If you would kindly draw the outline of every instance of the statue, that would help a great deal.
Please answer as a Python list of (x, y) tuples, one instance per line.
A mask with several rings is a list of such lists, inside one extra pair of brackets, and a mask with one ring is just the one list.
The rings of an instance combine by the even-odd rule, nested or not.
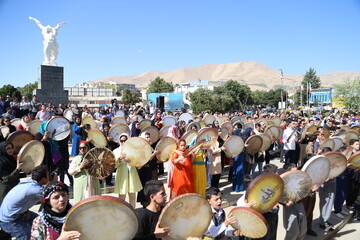
[(56, 66), (56, 61), (58, 53), (58, 44), (56, 40), (57, 30), (64, 24), (68, 24), (65, 22), (59, 23), (57, 26), (53, 27), (49, 26), (51, 25), (46, 26), (46, 27), (41, 24), (40, 21), (32, 17), (29, 17), (29, 19), (35, 21), (37, 25), (41, 28), (44, 39), (43, 43), (44, 45), (43, 49), (44, 53), (44, 58), (43, 65), (51, 65)]

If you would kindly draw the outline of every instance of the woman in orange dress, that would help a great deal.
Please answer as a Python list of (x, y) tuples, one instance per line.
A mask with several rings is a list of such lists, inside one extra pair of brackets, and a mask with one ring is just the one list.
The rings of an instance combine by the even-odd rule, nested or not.
[(182, 139), (179, 142), (177, 149), (172, 155), (171, 160), (174, 166), (174, 170), (172, 178), (171, 196), (169, 197), (172, 199), (182, 194), (189, 193), (195, 193), (195, 183), (194, 172), (192, 164), (192, 155), (184, 156), (183, 155), (186, 149), (186, 141)]

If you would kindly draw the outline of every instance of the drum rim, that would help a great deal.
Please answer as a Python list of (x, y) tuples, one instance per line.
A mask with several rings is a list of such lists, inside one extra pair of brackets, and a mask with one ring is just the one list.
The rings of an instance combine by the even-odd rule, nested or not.
[(53, 140), (55, 141), (61, 141), (63, 140), (70, 135), (71, 131), (71, 124), (69, 120), (62, 116), (55, 116), (53, 117), (46, 123), (45, 130), (48, 131), (48, 127), (50, 123), (54, 121), (56, 119), (65, 119), (65, 120), (67, 123), (69, 127), (68, 132), (70, 133), (67, 136), (61, 139), (54, 140), (56, 139)]
[(239, 136), (235, 135), (232, 135), (228, 137), (224, 142), (223, 146), (226, 147), (226, 144), (230, 141), (235, 138), (237, 139), (241, 139), (242, 145), (242, 151), (241, 149), (240, 153), (243, 152), (245, 143), (244, 143), (243, 139)]
[[(174, 139), (169, 141), (173, 141), (173, 144), (174, 142), (176, 146), (177, 144), (176, 138), (175, 140), (173, 137), (167, 136), (162, 138), (157, 142), (157, 143), (155, 147), (155, 148), (157, 151), (160, 144), (161, 143), (164, 141), (167, 141), (169, 139)], [(156, 154), (157, 159), (162, 162), (166, 162), (168, 160), (163, 161), (161, 158), (161, 153), (157, 155)], [(168, 146), (171, 144), (166, 145)], [(175, 148), (176, 150), (177, 145)]]
[[(89, 153), (96, 150), (97, 149), (106, 149), (106, 151), (110, 152), (112, 155), (114, 159), (114, 162), (112, 171), (116, 168), (115, 167), (115, 161), (116, 161), (114, 153), (109, 148), (103, 147), (94, 147), (96, 148), (89, 149), (85, 155), (84, 154), (84, 159), (86, 159), (86, 156), (91, 154), (89, 154)], [(88, 172), (86, 168), (86, 172), (90, 175), (97, 178), (97, 176), (94, 176), (89, 173)], [(108, 177), (110, 175), (109, 173)], [(111, 171), (111, 175), (112, 173)]]
[[(24, 161), (21, 161), (23, 157), (24, 152), (28, 146), (32, 144), (36, 144), (42, 148), (45, 156), (45, 148), (41, 141), (36, 140), (32, 140), (28, 142), (23, 145), (20, 150), (18, 154), (19, 161), (22, 162)], [(40, 163), (43, 161), (41, 160), (39, 165), (38, 163), (37, 167), (38, 166), (42, 164)], [(44, 158), (44, 156), (41, 158), (42, 159)], [(30, 173), (32, 171), (31, 169)]]
[(93, 141), (91, 141), (94, 146), (98, 148), (103, 148), (107, 146), (108, 142), (102, 131), (98, 129), (91, 129), (88, 134), (89, 136), (90, 132), (96, 132), (97, 134), (101, 134), (103, 137), (103, 141), (104, 139), (107, 144), (105, 146), (101, 147), (96, 146), (95, 144), (95, 140), (93, 139), (91, 140)]

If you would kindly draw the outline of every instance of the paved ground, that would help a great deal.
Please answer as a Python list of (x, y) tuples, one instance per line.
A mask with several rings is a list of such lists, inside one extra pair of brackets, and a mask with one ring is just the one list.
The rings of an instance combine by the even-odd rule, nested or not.
[[(245, 192), (241, 192), (237, 193), (232, 191), (232, 185), (227, 181), (228, 175), (226, 171), (221, 177), (220, 184), (220, 188), (224, 194), (223, 201), (223, 207), (227, 213), (233, 208), (235, 207), (236, 202)], [(360, 239), (360, 223), (353, 219), (344, 227), (344, 228), (331, 239), (351, 240)], [(312, 240), (324, 239), (325, 235), (324, 230), (319, 228), (319, 211), (318, 200), (315, 206), (314, 214), (313, 229), (317, 234), (318, 232), (318, 237), (311, 237), (307, 235), (305, 239)], [(282, 214), (282, 207), (280, 207), (279, 216), (279, 221), (277, 235), (277, 239), (284, 239), (285, 234), (285, 230), (283, 227)], [(341, 223), (341, 220), (336, 217), (332, 215), (330, 222), (336, 226)], [(169, 190), (166, 184), (166, 172), (164, 176), (160, 176), (160, 180), (163, 180), (167, 190), (168, 195), (169, 197)], [(282, 165), (279, 160), (279, 159), (275, 159), (270, 162), (276, 164), (280, 169)], [(111, 193), (113, 189), (108, 187), (106, 190), (109, 195), (116, 195)], [(37, 205), (32, 208), (33, 211), (37, 211), (39, 209), (39, 205)], [(65, 178), (65, 183), (69, 184), (68, 178)], [(136, 208), (142, 207), (138, 202)], [(345, 206), (344, 211), (348, 212)], [(105, 192), (105, 190), (102, 191)], [(72, 199), (72, 193), (71, 196)]]

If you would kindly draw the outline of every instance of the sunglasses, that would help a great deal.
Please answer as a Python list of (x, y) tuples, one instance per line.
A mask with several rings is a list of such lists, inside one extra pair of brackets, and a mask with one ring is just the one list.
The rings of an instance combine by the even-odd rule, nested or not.
[(11, 122), (9, 120), (5, 120), (4, 122)]
[(126, 142), (126, 140), (120, 140), (121, 144), (122, 143)]
[(87, 149), (87, 147), (79, 147), (79, 149)]

